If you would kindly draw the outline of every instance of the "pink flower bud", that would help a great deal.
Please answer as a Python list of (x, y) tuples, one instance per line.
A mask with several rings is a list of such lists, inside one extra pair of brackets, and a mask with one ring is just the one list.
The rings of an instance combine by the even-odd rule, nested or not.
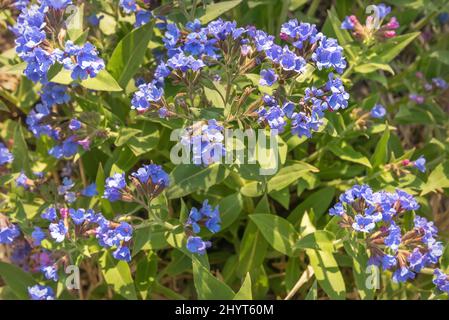
[(396, 36), (396, 32), (392, 30), (388, 30), (390, 31), (385, 31), (384, 33), (384, 37), (387, 38), (392, 38)]
[(391, 29), (395, 29), (399, 28), (400, 25), (399, 24), (396, 18), (397, 17), (392, 17), (388, 23), (386, 24), (386, 28)]

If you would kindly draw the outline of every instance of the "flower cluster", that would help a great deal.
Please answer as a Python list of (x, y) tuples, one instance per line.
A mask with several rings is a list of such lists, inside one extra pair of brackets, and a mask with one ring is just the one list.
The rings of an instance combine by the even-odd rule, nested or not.
[(224, 142), (223, 127), (217, 123), (215, 119), (207, 120), (207, 123), (202, 122), (198, 122), (193, 125), (186, 128), (183, 132), (180, 138), (181, 145), (186, 148), (188, 154), (192, 153), (193, 164), (200, 165), (202, 164), (206, 166), (216, 162), (220, 162), (220, 161), (226, 152), (223, 142)]
[(189, 251), (193, 253), (197, 253), (202, 255), (206, 253), (206, 249), (211, 246), (211, 241), (204, 241), (201, 237), (196, 235), (201, 231), (201, 226), (203, 226), (213, 233), (220, 231), (221, 227), (221, 222), (218, 205), (214, 208), (210, 205), (206, 199), (199, 210), (194, 207), (190, 210), (189, 216), (185, 224), (186, 231), (189, 235), (186, 246)]
[[(119, 5), (125, 14), (130, 14), (134, 13), (135, 15), (135, 22), (134, 27), (139, 27), (149, 22), (153, 16), (151, 10), (147, 10), (138, 5), (135, 0), (120, 0)], [(146, 5), (149, 2), (145, 2)]]
[[(274, 92), (271, 96), (266, 95), (245, 109), (242, 105), (256, 88), (246, 89), (236, 101), (240, 104), (234, 108), (242, 112), (233, 115), (233, 119), (247, 116), (259, 119), (259, 123), (263, 123), (281, 132), (288, 121), (292, 122), (292, 131), (296, 134), (310, 137), (312, 132), (318, 129), (325, 110), (332, 111), (347, 108), (349, 96), (344, 87), (340, 78), (331, 71), (342, 73), (347, 64), (343, 54), (343, 49), (335, 39), (326, 37), (318, 31), (315, 25), (291, 20), (281, 26), (281, 38), (284, 42), (283, 46), (276, 44), (273, 36), (251, 26), (245, 28), (237, 27), (236, 23), (219, 19), (211, 22), (203, 28), (198, 20), (187, 23), (184, 31), (172, 22), (167, 24), (163, 40), (166, 50), (167, 60), (158, 62), (151, 82), (139, 85), (139, 90), (135, 92), (132, 101), (132, 108), (142, 113), (148, 111), (158, 111), (160, 117), (176, 116), (196, 106), (195, 96), (201, 79), (211, 79), (219, 85), (226, 82), (228, 87), (226, 95), (221, 94), (224, 103), (229, 103), (233, 94), (232, 79), (240, 75), (244, 75), (261, 65), (259, 85), (273, 88)], [(328, 81), (318, 88), (314, 87), (306, 87), (304, 97), (292, 99), (286, 93), (285, 86), (288, 82), (293, 87), (296, 78), (305, 74), (311, 67), (328, 72)], [(184, 84), (187, 90), (186, 94), (171, 103), (164, 99), (164, 85), (167, 78), (173, 79), (174, 84)]]
[(393, 282), (404, 282), (415, 277), (423, 268), (437, 264), (443, 252), (442, 242), (437, 241), (437, 229), (433, 223), (422, 217), (415, 215), (413, 229), (406, 231), (400, 225), (401, 218), (408, 210), (416, 210), (420, 207), (413, 196), (401, 190), (391, 193), (383, 191), (375, 192), (367, 185), (355, 185), (340, 196), (339, 201), (329, 211), (329, 215), (341, 217), (340, 225), (351, 230), (367, 234), (366, 245), (370, 253), (370, 264), (381, 266), (385, 270), (393, 270)]
[(345, 18), (341, 25), (341, 29), (347, 30), (351, 30), (354, 37), (370, 45), (376, 39), (380, 40), (388, 38), (392, 38), (396, 36), (396, 31), (394, 31), (400, 27), (396, 17), (391, 17), (387, 23), (383, 24), (386, 17), (391, 11), (391, 7), (387, 6), (383, 3), (378, 5), (371, 5), (373, 15), (368, 16), (364, 26), (360, 23), (356, 16), (352, 15)]
[(103, 196), (105, 198), (112, 202), (120, 200), (131, 202), (135, 201), (139, 201), (140, 197), (143, 196), (151, 200), (160, 194), (165, 188), (169, 186), (169, 175), (163, 170), (161, 166), (153, 164), (149, 164), (140, 168), (135, 172), (131, 173), (130, 179), (136, 190), (133, 190), (127, 186), (124, 173), (116, 173), (112, 176), (107, 178), (105, 182), (105, 188)]

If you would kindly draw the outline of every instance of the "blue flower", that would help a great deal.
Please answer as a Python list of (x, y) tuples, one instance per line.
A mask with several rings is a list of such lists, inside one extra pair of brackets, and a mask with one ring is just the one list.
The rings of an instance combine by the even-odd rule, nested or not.
[(55, 104), (62, 104), (67, 103), (70, 101), (70, 97), (67, 93), (67, 87), (62, 85), (52, 83), (48, 83), (42, 88), (41, 93), (41, 100), (44, 105), (52, 107)]
[(192, 253), (197, 253), (201, 255), (203, 255), (206, 253), (206, 249), (210, 247), (211, 243), (208, 241), (203, 241), (200, 237), (194, 236), (190, 236), (187, 240), (187, 244), (186, 246), (188, 250)]
[(118, 260), (123, 260), (129, 262), (131, 261), (131, 256), (130, 251), (128, 247), (120, 246), (122, 247), (118, 247), (113, 253), (113, 257)]
[(71, 0), (42, 0), (42, 4), (49, 7), (57, 10), (66, 8), (69, 4), (73, 4)]
[(69, 214), (72, 220), (76, 225), (80, 225), (81, 224), (85, 221), (86, 217), (85, 216), (85, 210), (83, 209), (74, 209), (70, 208), (69, 210)]
[(65, 158), (69, 158), (70, 157), (77, 153), (78, 149), (78, 145), (75, 141), (75, 136), (70, 136), (72, 137), (67, 138), (63, 143), (52, 148), (47, 153), (57, 159)]
[(413, 162), (413, 165), (420, 171), (424, 173), (426, 170), (425, 163), (426, 165), (426, 159), (422, 156), (421, 155), (418, 159)]
[(200, 224), (202, 224), (213, 233), (220, 231), (221, 227), (221, 222), (218, 205), (214, 209), (210, 204), (209, 206), (208, 200), (205, 200), (202, 205), (202, 206), (199, 210), (196, 208), (192, 208), (189, 214), (189, 216), (186, 222), (186, 226), (191, 226), (194, 233), (199, 233), (201, 229)]
[(136, 20), (134, 26), (134, 27), (138, 27), (142, 26), (150, 21), (152, 17), (152, 15), (151, 11), (143, 10), (138, 10), (136, 13)]
[(52, 222), (56, 220), (57, 218), (57, 213), (55, 208), (54, 207), (50, 207), (46, 209), (41, 215), (42, 218), (48, 220)]
[(87, 19), (89, 24), (95, 27), (99, 26), (100, 22), (100, 20), (104, 18), (104, 15), (91, 14)]
[(345, 210), (342, 203), (341, 202), (337, 202), (330, 210), (329, 208), (329, 214), (332, 216), (342, 216), (345, 212)]
[(95, 46), (88, 42), (84, 43), (82, 47), (75, 44), (70, 40), (65, 43), (64, 51), (56, 49), (53, 54), (59, 63), (63, 64), (64, 68), (71, 71), (71, 76), (73, 80), (85, 80), (90, 77), (94, 78), (99, 72), (105, 68), (104, 61), (99, 57)]
[(280, 131), (278, 132), (283, 132), (286, 124), (286, 122), (284, 118), (285, 115), (283, 111), (278, 105), (275, 105), (270, 107), (269, 106), (268, 110), (264, 108), (259, 109), (258, 113), (259, 117), (258, 121), (261, 122), (267, 122), (270, 128), (273, 129)]
[(414, 272), (419, 272), (426, 266), (427, 262), (426, 255), (422, 254), (419, 248), (415, 248), (411, 254), (409, 255), (408, 260), (410, 267)]
[(59, 277), (57, 272), (56, 265), (51, 265), (49, 266), (44, 266), (40, 268), (40, 271), (44, 274), (45, 278), (49, 280), (58, 281)]
[(355, 25), (354, 24), (352, 16), (346, 16), (340, 27), (341, 29), (346, 30), (353, 30)]
[(69, 123), (69, 129), (73, 131), (76, 131), (80, 129), (82, 125), (80, 121), (76, 119), (71, 119)]
[(20, 230), (18, 226), (14, 224), (10, 225), (12, 226), (0, 227), (0, 244), (11, 244), (19, 235), (20, 237)]
[(338, 73), (342, 73), (346, 67), (346, 63), (345, 59), (343, 55), (343, 47), (339, 46), (337, 40), (332, 38), (328, 38), (323, 36), (320, 41), (318, 47), (312, 55), (312, 60), (316, 62), (316, 66), (320, 71), (324, 68), (334, 68)]
[(445, 90), (446, 89), (449, 87), (448, 83), (443, 79), (441, 78), (432, 78), (432, 82), (437, 88)]
[(260, 73), (261, 78), (259, 82), (260, 85), (265, 86), (271, 86), (277, 81), (278, 77), (274, 70), (272, 69), (262, 69)]
[(393, 222), (391, 222), (391, 224), (388, 229), (388, 235), (385, 239), (384, 242), (386, 246), (390, 248), (395, 252), (397, 251), (401, 242), (402, 237), (400, 228)]
[(82, 190), (81, 193), (84, 196), (89, 197), (93, 197), (97, 195), (98, 195), (96, 183), (92, 183)]
[(36, 247), (37, 246), (41, 245), (42, 240), (44, 240), (46, 236), (45, 234), (40, 227), (35, 227), (34, 230), (31, 235), (34, 241), (33, 243)]
[(437, 287), (439, 290), (444, 292), (449, 293), (449, 276), (437, 268), (437, 269), (434, 270), (434, 276), (433, 282)]
[(137, 11), (137, 7), (136, 2), (135, 0), (120, 0), (119, 3), (120, 7), (122, 8), (125, 13), (129, 14), (132, 12), (133, 12)]
[(58, 243), (63, 242), (68, 231), (62, 220), (61, 220), (57, 223), (52, 223), (49, 225), (49, 229), (51, 237)]
[(375, 228), (375, 224), (374, 219), (370, 216), (355, 215), (355, 221), (352, 226), (356, 231), (360, 231), (366, 233), (370, 232), (371, 231)]
[(394, 272), (393, 277), (393, 282), (397, 283), (401, 282), (405, 282), (410, 279), (414, 279), (415, 277), (415, 273), (411, 271), (407, 268), (405, 267), (401, 267)]
[(397, 265), (397, 261), (395, 256), (389, 255), (387, 254), (382, 257), (382, 268), (385, 270), (391, 269)]
[(125, 222), (121, 222), (115, 229), (115, 232), (118, 239), (122, 241), (130, 241), (132, 237), (133, 231), (133, 229), (131, 225)]
[(21, 172), (15, 181), (17, 186), (22, 187), (26, 189), (28, 189), (29, 186), (28, 183), (29, 178), (22, 172)]
[(377, 14), (379, 19), (383, 19), (386, 16), (391, 12), (391, 7), (384, 4), (380, 4), (378, 5), (374, 5), (376, 8)]
[(6, 163), (10, 163), (12, 162), (14, 158), (13, 156), (5, 146), (3, 143), (0, 143), (0, 165), (2, 165)]
[(146, 110), (150, 107), (152, 102), (158, 102), (162, 97), (163, 93), (163, 89), (159, 87), (155, 81), (153, 81), (147, 84), (141, 84), (138, 88), (139, 90), (135, 92), (131, 102), (132, 104), (131, 108), (141, 112)]
[(38, 285), (35, 285), (31, 287), (28, 287), (28, 292), (32, 300), (54, 300), (55, 295), (53, 290), (51, 287)]
[(103, 197), (107, 199), (112, 202), (116, 201), (121, 199), (121, 190), (125, 188), (126, 187), (125, 174), (115, 173), (112, 177), (108, 177), (105, 182), (105, 189)]
[(386, 109), (380, 104), (376, 104), (372, 109), (370, 113), (373, 118), (379, 118), (377, 119), (383, 118), (386, 114)]
[(154, 164), (149, 165), (145, 165), (137, 170), (137, 172), (133, 172), (131, 175), (139, 180), (141, 184), (145, 185), (144, 189), (145, 188), (149, 187), (150, 196), (155, 196), (159, 194), (165, 188), (169, 186), (169, 177), (167, 173), (163, 170), (161, 166)]

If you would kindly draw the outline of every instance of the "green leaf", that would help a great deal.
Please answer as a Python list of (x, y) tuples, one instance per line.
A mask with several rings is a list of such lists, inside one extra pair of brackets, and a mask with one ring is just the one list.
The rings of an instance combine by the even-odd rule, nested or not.
[(370, 300), (374, 298), (375, 288), (367, 289), (367, 279), (370, 274), (366, 272), (366, 270), (368, 263), (368, 256), (365, 247), (361, 244), (357, 243), (357, 239), (351, 238), (353, 239), (346, 239), (343, 243), (346, 252), (352, 259), (353, 267), (352, 267), (354, 278), (360, 298), (364, 300)]
[(177, 165), (170, 175), (171, 184), (167, 191), (167, 195), (169, 199), (179, 198), (199, 190), (204, 190), (223, 181), (229, 175), (229, 170), (224, 166), (220, 164), (213, 164), (206, 167), (203, 167), (195, 165)]
[(437, 51), (433, 51), (429, 56), (436, 59), (441, 62), (447, 65), (449, 65), (449, 50), (435, 50)]
[(238, 193), (234, 193), (220, 200), (219, 204), (220, 212), (220, 216), (222, 220), (222, 224), (221, 225), (223, 231), (232, 224), (238, 217), (243, 209), (243, 201), (242, 196)]
[(368, 158), (359, 152), (355, 150), (349, 145), (345, 142), (342, 142), (342, 144), (338, 145), (334, 143), (329, 144), (328, 147), (330, 151), (343, 160), (355, 163), (358, 163), (363, 165), (369, 168), (373, 168)]
[(148, 299), (150, 295), (152, 286), (155, 282), (158, 269), (158, 258), (156, 254), (152, 252), (147, 252), (137, 264), (136, 271), (135, 280), (135, 284), (136, 288), (140, 295), (144, 300)]
[[(105, 70), (101, 70), (96, 76), (95, 78), (89, 78), (80, 82), (81, 86), (91, 90), (102, 91), (110, 91), (108, 92), (122, 91), (122, 89), (112, 75)], [(70, 85), (73, 81), (70, 70), (63, 69), (52, 78), (49, 80), (52, 82), (65, 85)]]
[(387, 64), (392, 60), (406, 47), (421, 33), (419, 32), (414, 32), (394, 37), (386, 42), (381, 43), (373, 47), (373, 51), (378, 53), (377, 59), (382, 62)]
[(128, 264), (122, 260), (117, 260), (113, 258), (111, 254), (106, 250), (102, 256), (101, 256), (99, 261), (104, 278), (107, 284), (112, 286), (115, 292), (120, 295), (129, 300), (137, 300), (137, 296), (133, 280), (131, 275), (131, 271)]
[(389, 154), (388, 151), (388, 144), (390, 136), (390, 133), (388, 125), (387, 125), (384, 132), (377, 145), (373, 155), (372, 154), (371, 160), (372, 166), (375, 167), (387, 163)]
[(113, 210), (111, 204), (108, 200), (103, 198), (103, 196), (105, 188), (105, 176), (102, 164), (100, 161), (97, 172), (96, 181), (95, 179), (99, 199), (101, 204), (102, 212), (107, 218), (113, 218)]
[(318, 172), (318, 169), (304, 162), (298, 161), (292, 161), (286, 166), (280, 169), (278, 173), (271, 178), (268, 182), (268, 192), (275, 191), (279, 191), (287, 187), (301, 178), (301, 177), (310, 172)]
[(19, 172), (23, 170), (29, 177), (32, 171), (31, 168), (31, 162), (29, 157), (28, 148), (24, 137), (22, 128), (20, 123), (15, 123), (14, 134), (13, 138), (14, 140), (12, 151), (14, 158), (12, 165), (12, 167), (15, 172)]
[(444, 188), (449, 188), (449, 160), (439, 164), (430, 174), (427, 181), (423, 187), (421, 193), (422, 196), (435, 191), (440, 191)]
[(148, 23), (143, 26), (132, 31), (125, 36), (118, 44), (114, 50), (108, 63), (107, 69), (117, 81), (119, 85), (123, 88), (125, 87), (135, 74), (144, 60), (149, 41), (152, 37), (153, 31), (153, 23)]
[(387, 64), (382, 63), (368, 62), (370, 63), (361, 64), (354, 67), (354, 71), (358, 73), (363, 73), (361, 74), (369, 73), (380, 70), (383, 70), (388, 72), (394, 75), (394, 70)]
[(206, 6), (205, 12), (199, 17), (200, 23), (205, 24), (217, 18), (221, 15), (239, 5), (242, 1), (243, 0), (233, 0), (231, 1), (223, 1), (218, 3), (214, 3)]
[(211, 274), (209, 270), (207, 269), (194, 257), (192, 260), (192, 266), (193, 270), (194, 282), (197, 294), (199, 300), (231, 300), (234, 298), (235, 294), (231, 288), (223, 282), (219, 280)]
[(335, 235), (328, 231), (322, 230), (318, 230), (303, 237), (298, 240), (294, 248), (300, 250), (308, 249), (312, 249), (332, 252), (334, 249), (333, 241), (335, 240)]
[(298, 234), (292, 225), (286, 220), (281, 217), (275, 215), (269, 214), (252, 214), (248, 216), (255, 223), (267, 242), (276, 250), (280, 252), (289, 256), (293, 256), (293, 249), (298, 238)]
[(15, 295), (18, 299), (25, 300), (29, 300), (28, 287), (32, 286), (37, 283), (29, 273), (25, 272), (20, 268), (14, 265), (0, 261), (0, 278), (5, 282), (8, 287)]
[(252, 287), (250, 273), (247, 273), (244, 281), (240, 289), (235, 295), (233, 299), (234, 300), (252, 300)]
[(332, 201), (335, 194), (335, 188), (331, 187), (326, 187), (316, 191), (310, 195), (294, 209), (288, 217), (287, 220), (294, 224), (295, 226), (299, 225), (301, 218), (306, 211), (307, 210), (314, 212), (315, 221), (326, 212), (330, 205)]
[(308, 256), (316, 278), (320, 286), (326, 293), (331, 299), (340, 300), (344, 300), (346, 296), (346, 291), (345, 284), (337, 263), (331, 252), (312, 250), (310, 249), (305, 251)]

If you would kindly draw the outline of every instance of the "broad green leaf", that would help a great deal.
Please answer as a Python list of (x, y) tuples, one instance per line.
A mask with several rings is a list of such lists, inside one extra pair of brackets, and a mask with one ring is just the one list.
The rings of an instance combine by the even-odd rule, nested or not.
[(369, 168), (373, 168), (368, 158), (357, 151), (348, 144), (346, 142), (342, 142), (341, 146), (336, 144), (337, 143), (332, 143), (328, 145), (329, 150), (337, 156), (343, 160), (355, 163), (358, 163), (363, 165)]
[[(122, 89), (110, 73), (105, 70), (101, 70), (94, 78), (89, 78), (80, 82), (81, 86), (91, 90), (102, 91), (108, 91), (113, 92), (118, 91), (122, 91)], [(69, 85), (74, 81), (71, 77), (71, 71), (63, 69), (53, 77), (50, 81), (56, 83), (65, 85)]]
[(447, 65), (449, 65), (449, 50), (435, 50), (437, 51), (433, 51), (430, 55), (430, 57), (434, 58), (443, 63)]
[(120, 295), (129, 300), (137, 300), (137, 296), (133, 280), (131, 275), (131, 271), (128, 263), (122, 260), (117, 260), (113, 258), (111, 254), (106, 250), (101, 257), (99, 261), (101, 268), (102, 273), (107, 284), (113, 287), (115, 292)]
[(371, 162), (373, 167), (376, 167), (380, 165), (385, 164), (388, 160), (388, 144), (390, 136), (389, 126), (386, 126), (386, 128), (375, 149), (374, 153), (371, 158)]
[(287, 220), (296, 226), (300, 224), (301, 219), (306, 210), (313, 210), (315, 216), (315, 220), (324, 214), (329, 207), (334, 197), (335, 193), (335, 188), (331, 187), (325, 187), (316, 191), (310, 195), (294, 209), (288, 217)]
[(393, 38), (389, 39), (389, 41), (380, 43), (373, 47), (373, 51), (378, 53), (377, 59), (384, 63), (388, 63), (392, 60), (406, 47), (421, 33), (418, 32), (415, 32), (397, 36)]
[(28, 288), (36, 284), (36, 282), (30, 274), (24, 271), (20, 268), (14, 265), (0, 261), (0, 277), (6, 284), (11, 290), (18, 299), (25, 300), (29, 300)]
[(252, 214), (248, 216), (255, 223), (261, 232), (267, 242), (276, 250), (280, 252), (289, 256), (293, 256), (293, 249), (298, 238), (298, 234), (292, 225), (286, 220), (281, 217), (275, 215), (269, 214)]
[(312, 285), (305, 299), (306, 300), (317, 300), (318, 296), (318, 294), (317, 281), (315, 280)]
[(194, 257), (192, 260), (192, 266), (193, 270), (194, 282), (198, 298), (198, 299), (203, 300), (231, 300), (234, 298), (235, 294), (229, 286), (212, 275), (208, 269), (207, 269)]
[(233, 299), (234, 300), (252, 300), (252, 286), (250, 274), (251, 273), (247, 273), (243, 283), (240, 289), (235, 295)]
[(346, 253), (352, 258), (353, 262), (353, 272), (354, 278), (360, 298), (364, 300), (370, 300), (374, 298), (375, 288), (368, 288), (367, 285), (369, 283), (367, 278), (372, 276), (372, 274), (365, 272), (368, 265), (368, 257), (366, 249), (363, 245), (356, 242), (355, 239), (347, 239), (343, 242)]
[(322, 230), (318, 230), (314, 232), (309, 234), (299, 239), (296, 243), (295, 249), (300, 250), (309, 249), (313, 249), (332, 252), (334, 251), (334, 247), (333, 242), (335, 239), (335, 235), (328, 231)]
[(205, 11), (199, 18), (200, 22), (203, 24), (205, 24), (217, 18), (224, 13), (239, 5), (242, 1), (243, 0), (233, 0), (231, 1), (224, 1), (207, 5)]
[(224, 166), (220, 164), (213, 164), (205, 167), (194, 165), (179, 165), (171, 172), (170, 177), (171, 184), (167, 191), (167, 195), (169, 199), (179, 198), (199, 190), (204, 190), (223, 181), (229, 175), (229, 170)]
[(12, 148), (12, 152), (14, 159), (12, 163), (12, 167), (14, 172), (18, 172), (23, 171), (29, 176), (31, 176), (31, 162), (29, 157), (28, 148), (24, 137), (23, 132), (21, 125), (17, 122), (14, 129), (14, 142)]
[(325, 251), (320, 251), (309, 249), (305, 251), (308, 256), (316, 278), (320, 286), (326, 293), (331, 299), (338, 300), (344, 300), (346, 297), (346, 291), (345, 284), (337, 263), (332, 253)]
[(278, 173), (268, 180), (268, 192), (281, 190), (287, 187), (291, 184), (295, 182), (304, 175), (310, 172), (318, 172), (318, 169), (304, 162), (298, 161), (293, 161), (295, 162), (290, 162), (284, 167), (280, 169)]
[(156, 254), (152, 252), (148, 252), (143, 256), (137, 264), (135, 278), (135, 284), (136, 288), (140, 295), (144, 300), (148, 299), (151, 292), (151, 288), (155, 281), (158, 269), (158, 258)]
[(125, 88), (128, 83), (137, 71), (144, 60), (145, 55), (149, 42), (152, 37), (153, 27), (153, 23), (148, 23), (143, 26), (132, 31), (125, 36), (118, 44), (114, 50), (108, 63), (107, 68), (111, 74), (122, 88)]
[(368, 62), (370, 63), (361, 64), (354, 67), (354, 71), (358, 73), (370, 73), (375, 71), (382, 70), (386, 71), (394, 75), (394, 70), (387, 64), (382, 63)]
[(449, 188), (449, 160), (439, 164), (430, 174), (427, 181), (423, 187), (420, 195), (425, 195), (431, 192), (436, 191), (440, 191), (444, 188)]
[(243, 208), (243, 201), (242, 196), (238, 193), (234, 193), (220, 200), (219, 204), (220, 212), (220, 216), (222, 220), (222, 231), (228, 227), (237, 219), (241, 212)]

